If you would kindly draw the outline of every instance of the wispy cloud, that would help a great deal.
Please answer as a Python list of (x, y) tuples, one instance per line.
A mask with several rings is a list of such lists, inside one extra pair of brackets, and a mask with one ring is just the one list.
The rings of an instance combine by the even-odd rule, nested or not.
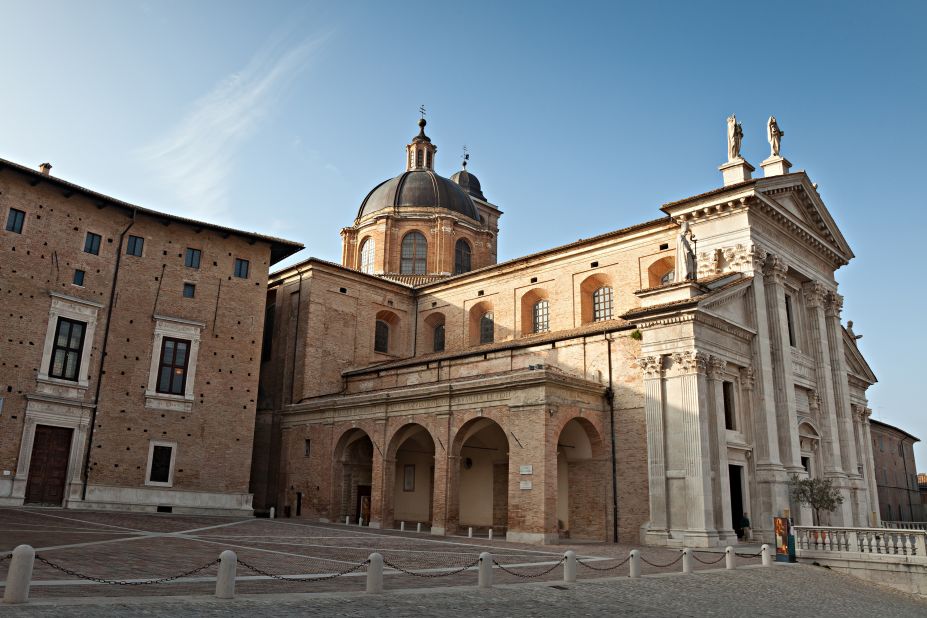
[(157, 177), (173, 194), (190, 216), (210, 218), (223, 214), (228, 208), (229, 181), (240, 146), (256, 131), (262, 119), (270, 113), (286, 92), (287, 88), (315, 56), (326, 37), (320, 35), (285, 49), (278, 43), (273, 43), (260, 50), (242, 70), (227, 77), (210, 92), (194, 102), (185, 117), (163, 137), (141, 149), (139, 154)]

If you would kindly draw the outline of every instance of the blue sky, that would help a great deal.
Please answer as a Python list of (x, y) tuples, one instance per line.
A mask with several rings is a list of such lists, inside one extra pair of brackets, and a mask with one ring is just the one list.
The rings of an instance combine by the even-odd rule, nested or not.
[[(735, 111), (745, 130), (743, 154), (756, 165), (768, 154), (764, 121), (773, 113), (785, 132), (782, 151), (798, 169), (807, 169), (858, 258), (838, 273), (846, 318), (854, 320), (861, 347), (881, 381), (869, 394), (876, 417), (927, 439), (918, 355), (927, 345), (920, 319), (927, 293), (917, 273), (924, 263), (923, 116), (927, 106), (927, 4), (886, 2), (711, 3), (391, 2), (22, 2), (6, 0), (0, 6), (0, 77), (0, 157), (31, 165), (51, 160), (54, 174), (140, 205), (302, 241), (310, 255), (340, 261), (340, 228), (351, 223), (367, 190), (403, 170), (403, 147), (415, 132), (419, 104), (428, 107), (428, 132), (439, 149), (435, 166), (446, 176), (458, 169), (464, 143), (487, 197), (504, 210), (498, 257), (506, 259), (654, 218), (661, 204), (719, 186), (717, 166), (726, 158), (724, 118)], [(918, 446), (919, 469), (927, 470), (927, 447)]]

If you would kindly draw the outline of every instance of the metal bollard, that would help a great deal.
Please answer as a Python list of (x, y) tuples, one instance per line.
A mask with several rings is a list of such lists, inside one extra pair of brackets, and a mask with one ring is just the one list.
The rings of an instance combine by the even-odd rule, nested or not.
[(235, 595), (236, 572), (237, 566), (237, 556), (235, 552), (230, 550), (225, 550), (220, 555), (220, 563), (217, 575), (215, 591), (215, 597), (223, 599), (232, 599)]
[(379, 594), (383, 592), (383, 558), (381, 554), (376, 552), (369, 555), (369, 563), (367, 566), (367, 572), (366, 593)]
[(416, 531), (420, 533), (421, 531), (421, 526), (422, 526), (421, 522), (417, 522)]
[(275, 520), (275, 507), (270, 507), (269, 512), (269, 519), (273, 520), (274, 518)]
[(640, 551), (636, 549), (630, 551), (630, 557), (629, 578), (641, 578), (641, 566)]
[(491, 541), (493, 540), (493, 529), (491, 528), (489, 528), (488, 535), (488, 540)]
[(405, 531), (405, 523), (406, 522), (402, 521), (400, 523), (400, 531)]
[(468, 529), (468, 538), (472, 538), (473, 536), (473, 529), (474, 528), (470, 527)]
[(3, 603), (12, 604), (24, 603), (28, 600), (35, 555), (34, 549), (26, 544), (17, 546), (14, 550), (7, 575)]
[(768, 544), (763, 544), (761, 547), (762, 566), (771, 566), (772, 562)]
[(691, 550), (689, 548), (685, 548), (681, 551), (683, 552), (682, 565), (682, 572), (685, 574), (689, 574), (693, 571), (692, 566)]
[(565, 560), (564, 563), (563, 576), (564, 582), (571, 583), (575, 583), (577, 578), (577, 560), (575, 551), (569, 550), (564, 553)]
[(482, 552), (479, 557), (478, 578), (478, 587), (482, 589), (487, 589), (492, 588), (493, 582), (493, 558), (491, 553), (487, 552)]
[(726, 557), (725, 560), (726, 569), (731, 570), (736, 569), (736, 562), (735, 564), (736, 557), (732, 546), (726, 546), (725, 550)]

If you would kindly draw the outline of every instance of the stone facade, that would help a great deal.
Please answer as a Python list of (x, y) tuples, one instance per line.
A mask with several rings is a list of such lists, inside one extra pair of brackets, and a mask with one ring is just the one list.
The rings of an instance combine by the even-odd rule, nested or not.
[[(11, 505), (33, 502), (76, 508), (191, 511), (250, 513), (249, 462), (251, 456), (267, 274), (270, 265), (299, 249), (301, 245), (161, 214), (107, 197), (39, 171), (0, 160), (0, 216), (5, 225), (0, 231), (0, 333), (0, 399), (0, 504)], [(178, 388), (162, 388), (159, 380), (164, 342), (171, 348), (180, 340)], [(62, 355), (62, 320), (73, 320), (75, 336), (69, 353), (77, 363), (72, 371), (55, 365), (56, 354)], [(197, 268), (185, 266), (187, 248), (198, 249)], [(248, 271), (244, 277), (235, 276), (236, 260), (247, 260)]]
[(871, 430), (871, 443), (878, 495), (879, 508), (882, 519), (888, 521), (909, 521), (922, 522), (927, 521), (927, 515), (924, 511), (914, 456), (914, 445), (919, 439), (898, 428), (876, 420), (870, 420)]
[[(445, 241), (428, 232), (428, 267), (415, 276), (396, 274), (401, 230), (420, 225), (426, 209), (438, 227), (464, 210), (394, 201), (373, 214), (363, 205), (353, 228), (346, 228), (342, 266), (312, 259), (271, 275), (269, 291), (271, 347), (264, 359), (253, 480), (256, 506), (326, 520), (362, 519), (371, 526), (396, 526), (397, 519), (422, 521), (438, 534), (490, 526), (514, 540), (549, 542), (559, 537), (642, 540), (653, 544), (703, 546), (736, 543), (748, 515), (754, 539), (772, 540), (772, 516), (789, 513), (809, 524), (811, 513), (790, 503), (789, 480), (792, 475), (831, 478), (846, 498), (833, 523), (850, 527), (879, 524), (865, 392), (876, 379), (840, 322), (841, 299), (833, 273), (854, 256), (806, 173), (764, 163), (765, 178), (751, 179), (752, 166), (744, 161), (736, 180), (727, 169), (723, 188), (663, 206), (660, 219), (496, 265), (495, 251), (473, 262), (471, 271), (449, 277)], [(695, 279), (675, 281), (675, 241), (684, 220), (699, 241)], [(357, 238), (373, 228), (387, 235), (361, 269)], [(408, 161), (415, 149), (431, 143), (412, 140)]]

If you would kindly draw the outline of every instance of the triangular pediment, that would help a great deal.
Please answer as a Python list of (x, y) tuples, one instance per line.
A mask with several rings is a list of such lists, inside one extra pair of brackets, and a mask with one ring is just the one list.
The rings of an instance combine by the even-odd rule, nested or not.
[(870, 384), (875, 384), (877, 380), (876, 376), (858, 348), (856, 340), (843, 328), (842, 330), (845, 355), (845, 361), (848, 373)]
[(743, 327), (749, 328), (753, 326), (751, 317), (746, 305), (744, 298), (749, 290), (751, 278), (745, 277), (733, 282), (726, 283), (718, 289), (712, 292), (705, 298), (698, 303), (699, 309), (718, 317)]

